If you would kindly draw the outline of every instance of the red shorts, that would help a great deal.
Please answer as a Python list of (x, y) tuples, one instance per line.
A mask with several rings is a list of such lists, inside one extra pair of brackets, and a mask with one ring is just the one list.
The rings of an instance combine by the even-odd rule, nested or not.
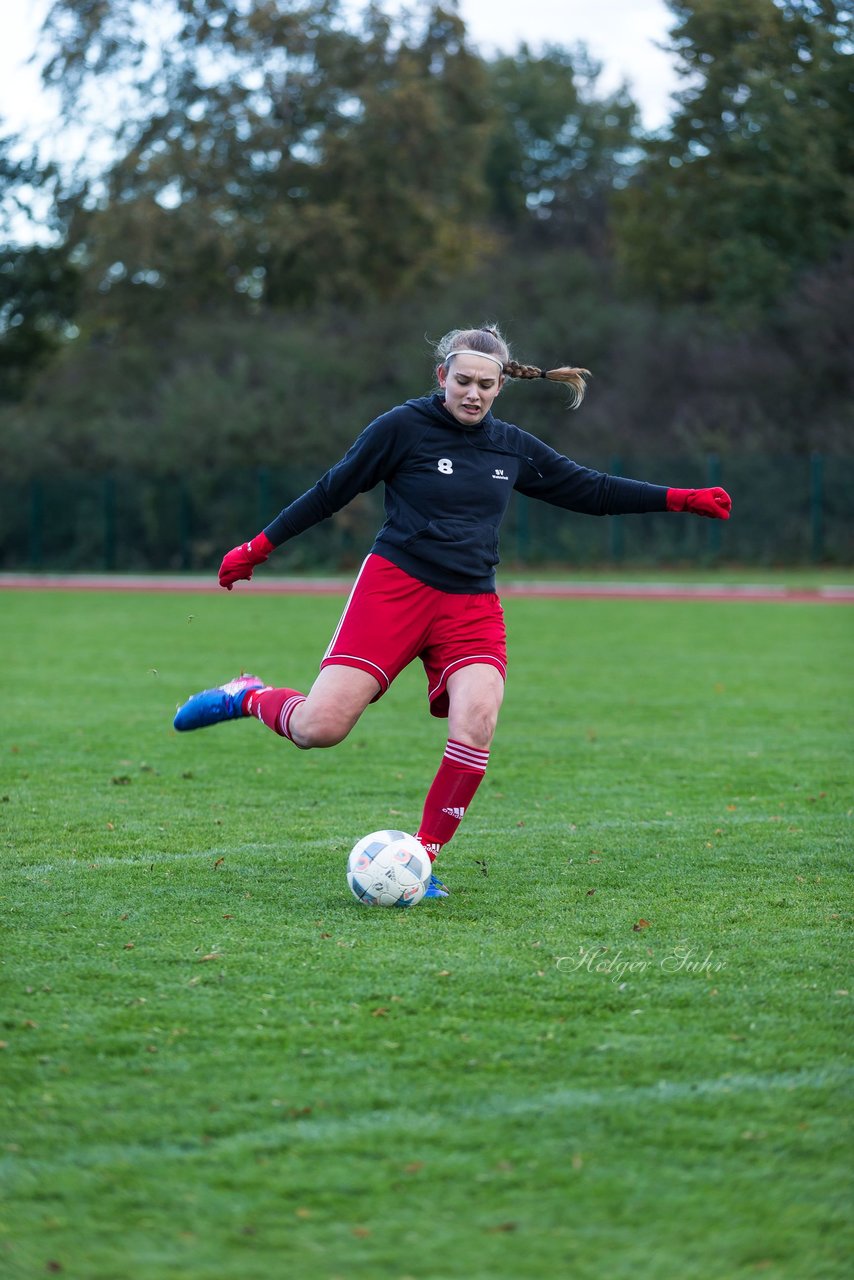
[(377, 678), (381, 687), (373, 702), (382, 696), (402, 670), (419, 657), (426, 671), (431, 714), (438, 717), (448, 717), (447, 679), (454, 671), (477, 662), (492, 665), (506, 678), (506, 637), (502, 605), (495, 593), (458, 594), (440, 591), (418, 581), (381, 556), (370, 554), (364, 562), (321, 666), (344, 665), (362, 669)]

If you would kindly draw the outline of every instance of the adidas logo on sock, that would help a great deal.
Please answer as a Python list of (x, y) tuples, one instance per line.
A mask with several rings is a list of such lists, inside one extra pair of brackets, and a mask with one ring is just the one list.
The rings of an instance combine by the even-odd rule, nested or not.
[(460, 807), (446, 807), (442, 809), (443, 813), (456, 819), (460, 820), (464, 817), (465, 809)]

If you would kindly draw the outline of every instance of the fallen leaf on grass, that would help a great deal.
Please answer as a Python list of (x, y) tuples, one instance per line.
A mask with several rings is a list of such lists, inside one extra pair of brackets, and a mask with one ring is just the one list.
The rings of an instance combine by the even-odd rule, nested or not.
[(213, 865), (215, 870), (224, 863), (224, 857), (220, 857), (215, 860)]
[(388, 1007), (378, 1007), (371, 1011), (371, 1017), (385, 1017), (388, 1013)]
[(640, 931), (651, 926), (648, 920), (641, 918), (633, 927), (633, 931)]
[(501, 1233), (514, 1232), (519, 1228), (517, 1223), (508, 1221), (490, 1227), (486, 1229), (489, 1233)]
[(199, 958), (198, 963), (208, 962), (222, 958), (222, 953), (211, 952)]

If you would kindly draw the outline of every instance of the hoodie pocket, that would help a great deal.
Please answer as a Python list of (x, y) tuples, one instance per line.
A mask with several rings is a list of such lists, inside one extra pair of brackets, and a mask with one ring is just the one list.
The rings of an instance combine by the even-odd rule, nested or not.
[(481, 577), (490, 574), (499, 561), (498, 550), (498, 531), (492, 524), (449, 518), (440, 522), (431, 521), (423, 528), (408, 536), (403, 545), (411, 554), (428, 563), (440, 565), (444, 570), (468, 576)]

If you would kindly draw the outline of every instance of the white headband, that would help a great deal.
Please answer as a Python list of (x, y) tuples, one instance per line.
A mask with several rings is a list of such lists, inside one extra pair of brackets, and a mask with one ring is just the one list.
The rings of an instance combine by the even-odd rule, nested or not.
[(489, 354), (471, 349), (463, 348), (465, 349), (456, 349), (450, 353), (445, 359), (443, 363), (447, 365), (451, 358), (458, 355), (469, 355), (481, 357), (496, 363), (501, 371), (504, 372), (504, 362), (498, 358)]

